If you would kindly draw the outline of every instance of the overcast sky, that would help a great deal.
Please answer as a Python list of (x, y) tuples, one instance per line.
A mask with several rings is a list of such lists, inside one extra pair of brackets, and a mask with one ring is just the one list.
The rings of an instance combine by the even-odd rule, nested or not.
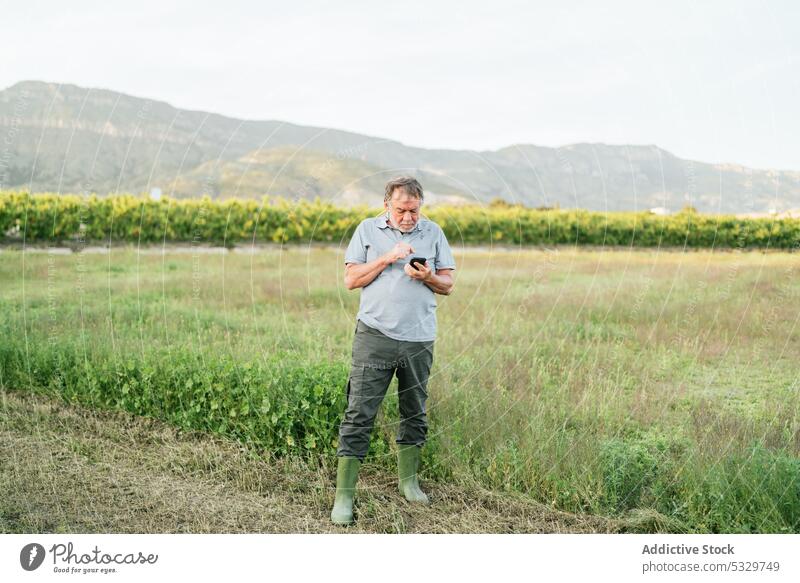
[(517, 143), (559, 146), (577, 142), (655, 144), (687, 159), (800, 170), (800, 2), (790, 2), (528, 2), (383, 2), (168, 2), (113, 2), (2, 0), (2, 50), (0, 54), (0, 89), (30, 79), (105, 88), (168, 102), (177, 107), (210, 111), (247, 119), (270, 119), (355, 131), (425, 147), (494, 149)]

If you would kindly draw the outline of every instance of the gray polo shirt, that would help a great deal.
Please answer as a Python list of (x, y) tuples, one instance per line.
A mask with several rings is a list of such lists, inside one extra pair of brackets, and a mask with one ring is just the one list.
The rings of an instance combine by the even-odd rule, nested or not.
[(435, 272), (440, 269), (455, 269), (455, 260), (444, 233), (436, 223), (421, 216), (412, 231), (404, 233), (390, 225), (387, 213), (362, 221), (357, 228), (345, 253), (345, 263), (367, 263), (390, 251), (398, 241), (402, 241), (412, 246), (414, 251), (411, 255), (388, 266), (369, 284), (362, 288), (357, 319), (393, 339), (405, 341), (435, 341), (437, 329), (436, 310), (437, 303), (434, 292), (420, 280), (411, 279), (403, 270), (412, 257), (426, 257), (428, 266)]

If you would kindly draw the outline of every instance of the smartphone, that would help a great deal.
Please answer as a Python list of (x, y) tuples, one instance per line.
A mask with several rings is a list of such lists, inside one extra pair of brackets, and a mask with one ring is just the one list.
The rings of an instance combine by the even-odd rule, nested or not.
[(422, 257), (413, 257), (410, 261), (410, 265), (415, 269), (419, 270), (419, 269), (416, 264), (421, 264), (425, 265), (426, 263), (426, 258)]

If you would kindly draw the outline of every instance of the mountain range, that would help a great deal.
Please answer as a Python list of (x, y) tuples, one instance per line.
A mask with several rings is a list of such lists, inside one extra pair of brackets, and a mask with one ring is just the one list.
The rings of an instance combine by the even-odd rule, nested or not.
[(154, 187), (175, 197), (197, 197), (207, 194), (213, 198), (277, 196), (296, 199), (320, 198), (341, 205), (381, 205), (385, 181), (398, 174), (414, 174), (425, 187), (426, 203), (486, 203), (498, 199), (533, 207), (583, 208), (593, 210), (640, 210), (659, 207), (673, 212), (689, 204), (702, 212), (755, 213), (800, 207), (800, 171), (750, 169), (736, 164), (714, 164), (682, 159), (654, 145), (615, 145), (584, 143), (555, 148), (521, 144), (490, 151), (431, 149), (409, 146), (396, 141), (349, 132), (270, 120), (243, 120), (207, 112), (178, 109), (167, 103), (106, 90), (35, 81), (24, 81), (0, 91), (0, 190), (72, 193), (150, 192)]

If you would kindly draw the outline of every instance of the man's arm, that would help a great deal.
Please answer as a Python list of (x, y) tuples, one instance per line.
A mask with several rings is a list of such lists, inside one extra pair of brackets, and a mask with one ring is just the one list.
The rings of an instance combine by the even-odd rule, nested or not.
[(363, 287), (371, 283), (388, 265), (392, 264), (398, 260), (406, 257), (413, 252), (413, 248), (409, 245), (399, 241), (392, 250), (385, 254), (370, 262), (364, 263), (347, 263), (345, 269), (344, 283), (347, 289), (351, 290)]
[(455, 260), (444, 232), (438, 228), (438, 235), (439, 239), (436, 245), (436, 256), (434, 260), (434, 267), (439, 266), (448, 266), (437, 269), (435, 274), (423, 271), (422, 276), (423, 282), (435, 293), (443, 295), (451, 295), (454, 285), (454, 281), (452, 275), (455, 265)]
[(452, 269), (441, 269), (432, 274), (429, 280), (424, 282), (435, 294), (448, 295), (452, 292), (454, 285), (454, 281), (452, 277)]
[(425, 264), (419, 264), (417, 269), (411, 267), (410, 264), (406, 264), (404, 269), (407, 275), (413, 278), (421, 281), (431, 289), (435, 293), (443, 295), (449, 295), (452, 291), (454, 284), (452, 273), (453, 269), (440, 269), (434, 274), (432, 269)]
[(386, 257), (382, 256), (373, 261), (361, 264), (351, 263), (346, 264), (344, 280), (345, 286), (348, 290), (351, 290), (363, 287), (372, 282), (390, 263)]

